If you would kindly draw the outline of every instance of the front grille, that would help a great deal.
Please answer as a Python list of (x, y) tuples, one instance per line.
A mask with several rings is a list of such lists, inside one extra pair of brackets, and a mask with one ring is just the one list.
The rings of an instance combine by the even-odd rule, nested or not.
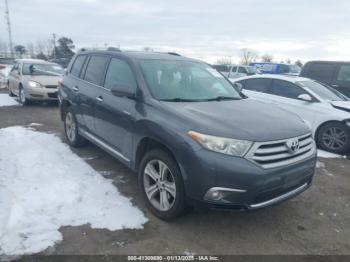
[(57, 89), (58, 86), (56, 85), (47, 85), (44, 87), (51, 89)]
[[(309, 157), (314, 153), (315, 149), (315, 145), (311, 134), (306, 135), (294, 138), (276, 141), (265, 142), (261, 142), (255, 143), (251, 149), (245, 157), (267, 169), (272, 168), (288, 165), (300, 161)], [(296, 147), (297, 149), (293, 151)]]

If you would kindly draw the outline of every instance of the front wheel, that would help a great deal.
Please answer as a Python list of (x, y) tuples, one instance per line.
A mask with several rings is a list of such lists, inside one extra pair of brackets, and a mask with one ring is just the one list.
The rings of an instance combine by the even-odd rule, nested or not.
[(154, 215), (164, 220), (169, 220), (177, 217), (184, 213), (186, 209), (185, 196), (185, 192), (182, 177), (176, 161), (167, 153), (161, 150), (152, 150), (145, 155), (141, 162), (139, 173), (139, 182), (141, 191), (148, 207)]
[(317, 135), (317, 143), (320, 148), (327, 151), (339, 154), (347, 154), (350, 150), (350, 130), (345, 124), (337, 122), (332, 122), (334, 123), (329, 123), (321, 127)]
[(23, 105), (27, 105), (31, 102), (26, 98), (24, 87), (23, 89), (23, 86), (20, 86), (19, 89), (19, 102)]

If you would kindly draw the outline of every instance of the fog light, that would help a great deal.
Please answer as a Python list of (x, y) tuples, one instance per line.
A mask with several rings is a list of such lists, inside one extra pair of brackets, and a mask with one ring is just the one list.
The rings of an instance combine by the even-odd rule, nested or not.
[(215, 201), (220, 201), (224, 199), (225, 197), (234, 193), (245, 193), (246, 191), (246, 190), (227, 188), (215, 187), (208, 190), (204, 197), (204, 200)]

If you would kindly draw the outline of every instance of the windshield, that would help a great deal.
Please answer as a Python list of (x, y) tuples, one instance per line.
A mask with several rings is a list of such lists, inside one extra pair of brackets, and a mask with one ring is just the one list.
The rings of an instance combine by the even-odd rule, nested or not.
[(330, 87), (324, 85), (314, 81), (299, 81), (298, 84), (309, 89), (320, 97), (325, 100), (332, 101), (348, 101), (348, 99), (340, 93), (334, 89)]
[[(61, 75), (64, 73), (64, 69), (59, 65), (57, 64), (46, 64), (24, 63), (23, 66), (22, 71), (23, 75)], [(33, 69), (31, 73), (30, 67), (34, 68), (34, 71)]]
[(289, 72), (295, 74), (300, 74), (301, 70), (301, 68), (299, 66), (295, 65), (289, 65)]
[(213, 68), (208, 65), (194, 62), (185, 61), (163, 60), (141, 60), (140, 64), (145, 78), (150, 89), (154, 97), (159, 100), (174, 101), (186, 101), (190, 102), (227, 99), (241, 99), (239, 92), (219, 73)]

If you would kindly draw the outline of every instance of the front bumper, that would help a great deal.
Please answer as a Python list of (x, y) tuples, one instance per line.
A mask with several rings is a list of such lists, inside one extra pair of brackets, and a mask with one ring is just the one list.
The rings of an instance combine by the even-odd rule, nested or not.
[[(316, 151), (309, 157), (301, 161), (286, 166), (270, 169), (265, 169), (247, 159), (223, 155), (205, 150), (200, 150), (191, 152), (196, 156), (192, 157), (182, 158), (181, 171), (185, 173), (185, 187), (187, 196), (190, 203), (208, 206), (215, 209), (252, 210), (261, 208), (280, 203), (301, 193), (311, 186), (313, 176), (315, 171), (316, 159)], [(212, 188), (227, 189), (223, 196), (215, 198), (216, 194), (213, 198), (208, 197), (208, 193)]]
[(58, 100), (58, 89), (56, 88), (45, 88), (47, 87), (40, 88), (36, 88), (26, 87), (26, 89), (25, 90), (27, 99), (36, 100), (41, 100), (39, 101), (46, 100), (54, 100), (54, 101)]

